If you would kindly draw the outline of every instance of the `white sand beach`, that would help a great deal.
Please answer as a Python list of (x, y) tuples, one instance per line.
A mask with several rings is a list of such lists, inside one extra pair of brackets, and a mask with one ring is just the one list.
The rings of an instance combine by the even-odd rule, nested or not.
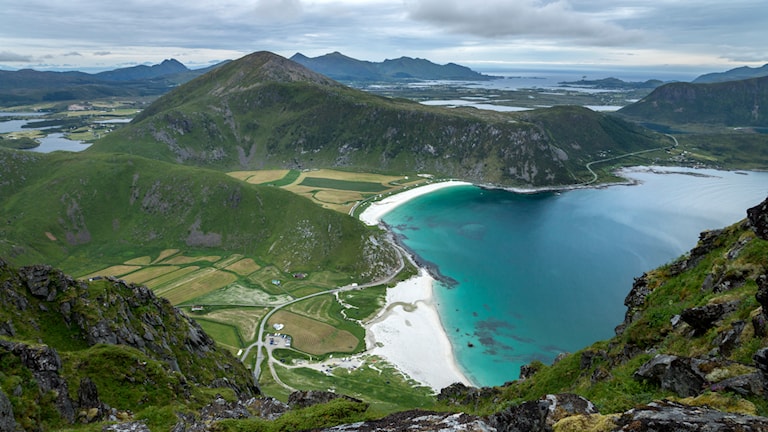
[[(471, 381), (463, 374), (456, 361), (449, 338), (441, 323), (436, 306), (433, 301), (433, 279), (423, 267), (417, 276), (401, 283), (387, 290), (386, 305), (379, 315), (366, 325), (366, 344), (369, 353), (383, 357), (411, 378), (432, 388), (437, 392), (456, 382), (472, 385)], [(376, 225), (385, 214), (400, 205), (414, 198), (443, 188), (471, 184), (459, 181), (444, 181), (418, 187), (396, 194), (371, 204), (360, 216), (361, 221), (369, 225)]]
[(372, 203), (360, 214), (359, 219), (367, 225), (377, 225), (384, 215), (398, 206), (414, 198), (443, 188), (464, 185), (470, 185), (473, 183), (451, 180), (432, 183), (423, 186), (419, 186), (390, 196), (378, 201)]
[(472, 385), (457, 365), (449, 339), (443, 328), (432, 297), (434, 279), (422, 268), (419, 275), (387, 290), (386, 307), (366, 327), (366, 344), (369, 353), (383, 357), (404, 373), (415, 380), (432, 388), (437, 392), (456, 382)]

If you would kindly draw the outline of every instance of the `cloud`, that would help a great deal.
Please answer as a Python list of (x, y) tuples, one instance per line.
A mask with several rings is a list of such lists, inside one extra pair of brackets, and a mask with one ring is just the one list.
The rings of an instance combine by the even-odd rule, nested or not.
[(110, 51), (97, 51), (92, 54), (95, 56), (108, 56), (112, 54), (112, 52)]
[(76, 51), (72, 51), (64, 54), (62, 54), (62, 56), (67, 57), (75, 56), (82, 57), (82, 54)]
[(301, 17), (303, 10), (301, 0), (258, 0), (253, 10), (253, 12), (257, 19), (261, 21), (282, 22), (290, 22), (295, 21)]
[(14, 62), (27, 63), (33, 61), (31, 57), (29, 56), (14, 53), (7, 51), (0, 51), (0, 61), (5, 62)]
[(604, 13), (589, 13), (577, 11), (565, 0), (548, 1), (540, 0), (489, 0), (478, 4), (459, 0), (415, 0), (408, 3), (409, 16), (415, 20), (429, 23), (448, 30), (486, 38), (543, 38), (566, 39), (571, 41), (604, 46), (617, 45), (640, 39), (641, 33), (637, 31), (627, 30), (605, 19)]

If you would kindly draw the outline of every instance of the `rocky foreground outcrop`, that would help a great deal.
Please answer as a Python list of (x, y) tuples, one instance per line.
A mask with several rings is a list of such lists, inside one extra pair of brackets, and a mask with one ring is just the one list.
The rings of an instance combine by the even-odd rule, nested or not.
[(541, 400), (524, 403), (488, 417), (481, 417), (458, 413), (444, 413), (420, 411), (410, 411), (393, 414), (380, 420), (339, 426), (323, 430), (329, 432), (397, 432), (401, 431), (418, 432), (436, 431), (519, 432), (587, 431), (658, 432), (768, 432), (768, 418), (739, 414), (726, 413), (705, 407), (694, 407), (668, 401), (661, 401), (638, 407), (621, 414), (600, 415), (588, 400), (572, 394), (545, 395)]
[[(16, 415), (26, 423), (20, 427), (26, 429), (45, 421), (69, 423), (129, 419), (132, 406), (112, 407), (102, 401), (105, 394), (112, 400), (139, 400), (133, 404), (137, 407), (153, 402), (152, 397), (162, 393), (164, 398), (191, 399), (194, 387), (223, 388), (242, 398), (253, 397), (259, 393), (248, 370), (229, 353), (219, 348), (197, 323), (173, 307), (167, 300), (157, 297), (147, 288), (111, 278), (97, 281), (90, 286), (48, 266), (40, 265), (12, 269), (0, 258), (0, 359), (3, 365), (2, 374), (19, 383), (0, 395), (0, 425), (14, 423), (13, 409), (25, 409)], [(32, 409), (37, 406), (52, 405), (60, 418), (54, 418), (43, 409)]]

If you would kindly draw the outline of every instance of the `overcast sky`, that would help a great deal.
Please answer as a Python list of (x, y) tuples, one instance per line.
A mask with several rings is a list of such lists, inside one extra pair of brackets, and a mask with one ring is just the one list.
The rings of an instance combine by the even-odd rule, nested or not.
[(75, 70), (95, 71), (141, 64), (154, 64), (171, 57), (194, 69), (227, 59), (235, 59), (255, 51), (267, 50), (288, 57), (297, 52), (313, 57), (335, 51), (363, 60), (377, 61), (404, 56), (426, 58), (437, 63), (455, 62), (480, 70), (525, 68), (638, 66), (699, 72), (721, 71), (740, 66), (761, 66), (768, 62), (768, 2), (764, 0), (297, 0), (3, 0), (0, 10), (0, 69)]

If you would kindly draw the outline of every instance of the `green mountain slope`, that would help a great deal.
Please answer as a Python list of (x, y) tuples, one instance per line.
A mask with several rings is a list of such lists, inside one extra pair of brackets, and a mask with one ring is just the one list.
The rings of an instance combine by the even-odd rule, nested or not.
[(708, 84), (672, 83), (661, 86), (640, 101), (622, 108), (618, 113), (637, 120), (670, 125), (688, 124), (692, 123), (746, 127), (751, 126), (768, 127), (768, 116), (762, 111), (768, 102), (768, 77), (760, 77), (745, 80)]
[(653, 133), (619, 119), (576, 107), (565, 107), (520, 114), (501, 113), (469, 109), (448, 109), (429, 107), (410, 101), (383, 98), (345, 87), (295, 63), (270, 53), (260, 52), (229, 63), (179, 88), (159, 99), (130, 124), (93, 145), (87, 152), (116, 152), (137, 154), (156, 159), (223, 170), (274, 168), (293, 168), (304, 169), (338, 167), (375, 172), (428, 172), (439, 176), (460, 178), (479, 183), (506, 185), (559, 185), (579, 183), (591, 178), (584, 165), (597, 158), (599, 152), (622, 153), (662, 146)]
[(396, 265), (395, 252), (379, 238), (381, 234), (372, 231), (348, 216), (320, 208), (308, 200), (277, 188), (248, 185), (219, 172), (156, 161), (129, 155), (66, 153), (36, 154), (0, 150), (0, 165), (4, 174), (0, 187), (0, 213), (3, 219), (0, 254), (17, 264), (48, 262), (79, 274), (100, 269), (105, 264), (120, 262), (168, 248), (227, 251), (252, 257), (259, 262), (276, 266), (284, 271), (333, 270), (366, 280), (386, 274)]

